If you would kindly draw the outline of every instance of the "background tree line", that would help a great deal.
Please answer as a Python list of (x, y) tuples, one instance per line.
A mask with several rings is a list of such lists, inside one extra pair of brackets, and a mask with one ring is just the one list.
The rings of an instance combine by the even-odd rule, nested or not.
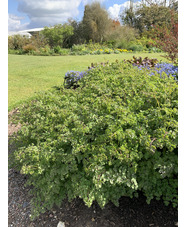
[(48, 40), (51, 45), (59, 45), (63, 47), (70, 47), (74, 44), (80, 44), (88, 42), (92, 39), (92, 42), (100, 42), (98, 43), (106, 42), (116, 44), (123, 42), (128, 42), (133, 40), (137, 37), (147, 36), (148, 38), (152, 36), (151, 32), (154, 28), (154, 26), (165, 27), (169, 28), (171, 23), (172, 17), (174, 17), (174, 23), (177, 23), (178, 19), (178, 1), (173, 0), (169, 1), (169, 5), (166, 4), (166, 0), (162, 1), (143, 0), (139, 6), (135, 10), (133, 7), (132, 1), (129, 9), (123, 11), (120, 16), (121, 22), (113, 20), (109, 17), (108, 11), (97, 2), (85, 6), (84, 15), (82, 21), (71, 20), (69, 19), (67, 23), (63, 25), (57, 25), (50, 29), (46, 27), (43, 33)]
[[(30, 39), (31, 43), (34, 47), (49, 45), (50, 48), (58, 47), (63, 48), (70, 48), (74, 45), (87, 43), (91, 42), (96, 43), (104, 43), (113, 48), (119, 48), (128, 49), (130, 44), (131, 50), (140, 50), (140, 48), (132, 48), (131, 45), (134, 45), (135, 41), (141, 39), (141, 44), (149, 46), (149, 40), (154, 40), (151, 44), (161, 49), (162, 47), (164, 52), (168, 50), (164, 47), (168, 45), (162, 45), (162, 42), (166, 43), (170, 39), (173, 41), (169, 42), (169, 47), (174, 46), (174, 48), (168, 48), (172, 51), (177, 52), (177, 35), (178, 13), (178, 1), (174, 0), (170, 0), (168, 6), (166, 0), (162, 1), (158, 0), (143, 0), (137, 7), (133, 8), (133, 0), (130, 0), (130, 7), (122, 12), (120, 16), (120, 20), (112, 20), (109, 16), (108, 11), (97, 2), (86, 5), (84, 9), (84, 15), (81, 21), (77, 21), (70, 18), (66, 23), (44, 28), (40, 35)], [(18, 49), (25, 44), (30, 45), (29, 41), (25, 39), (20, 41), (19, 38), (10, 38), (9, 43), (10, 48)]]

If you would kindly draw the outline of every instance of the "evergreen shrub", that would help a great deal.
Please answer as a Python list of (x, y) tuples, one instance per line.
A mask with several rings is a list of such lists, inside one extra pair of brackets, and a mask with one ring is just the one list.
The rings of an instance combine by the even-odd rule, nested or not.
[(99, 66), (88, 71), (86, 75), (79, 80), (79, 86), (75, 89), (67, 89), (62, 86), (60, 90), (42, 92), (31, 102), (27, 103), (19, 109), (19, 113), (13, 117), (23, 125), (17, 135), (17, 142), (19, 147), (15, 152), (11, 164), (29, 177), (28, 184), (33, 186), (32, 192), (34, 196), (32, 201), (34, 206), (33, 217), (50, 208), (55, 204), (60, 206), (64, 198), (71, 200), (77, 197), (82, 198), (86, 205), (90, 207), (94, 200), (103, 208), (110, 200), (117, 205), (121, 196), (137, 197), (139, 190), (146, 196), (148, 204), (154, 198), (158, 199), (162, 198), (167, 205), (171, 202), (173, 206), (177, 206), (177, 189), (178, 123), (178, 105), (177, 101), (178, 91), (178, 86), (173, 77), (160, 78), (159, 73), (149, 77), (149, 72), (141, 70), (129, 63), (122, 62)]

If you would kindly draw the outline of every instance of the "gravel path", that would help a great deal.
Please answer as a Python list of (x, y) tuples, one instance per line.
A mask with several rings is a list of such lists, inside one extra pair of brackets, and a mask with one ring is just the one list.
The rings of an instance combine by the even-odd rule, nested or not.
[[(150, 205), (146, 205), (145, 197), (141, 195), (139, 198), (131, 199), (127, 197), (122, 197), (120, 200), (120, 206), (116, 207), (110, 202), (102, 211), (97, 204), (93, 204), (91, 208), (87, 208), (81, 199), (76, 199), (70, 203), (66, 199), (60, 208), (55, 207), (50, 211), (46, 212), (33, 221), (30, 220), (31, 208), (30, 201), (31, 197), (29, 194), (30, 188), (24, 186), (26, 182), (26, 177), (13, 169), (9, 169), (8, 177), (9, 183), (9, 187), (8, 191), (9, 195), (8, 208), (9, 213), (8, 216), (9, 222), (8, 227), (57, 227), (59, 221), (65, 222), (65, 227), (137, 227), (145, 227), (149, 226), (156, 227), (161, 227), (165, 226), (170, 227), (178, 226), (177, 221), (178, 218), (177, 213), (177, 209), (173, 209), (171, 206), (165, 207), (162, 201), (153, 200)], [(10, 123), (8, 131), (10, 142), (13, 138), (13, 133), (18, 131), (21, 126), (20, 125), (16, 126)], [(9, 155), (15, 148), (14, 144), (9, 143)], [(15, 111), (12, 111), (9, 115), (10, 118)]]

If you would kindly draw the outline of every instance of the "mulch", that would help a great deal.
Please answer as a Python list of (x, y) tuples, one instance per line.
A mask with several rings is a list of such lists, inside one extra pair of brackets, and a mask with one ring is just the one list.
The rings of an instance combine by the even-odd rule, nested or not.
[[(154, 200), (148, 205), (144, 196), (141, 193), (138, 198), (121, 197), (119, 203), (119, 207), (117, 207), (111, 203), (107, 204), (104, 209), (101, 209), (96, 202), (89, 208), (85, 205), (81, 199), (76, 199), (69, 203), (66, 199), (62, 204), (60, 208), (54, 206), (53, 209), (42, 214), (33, 221), (30, 220), (31, 210), (30, 200), (31, 196), (29, 195), (30, 187), (25, 187), (26, 177), (13, 169), (9, 169), (8, 176), (9, 185), (8, 194), (9, 194), (8, 207), (9, 212), (8, 217), (9, 227), (57, 227), (59, 221), (65, 222), (65, 227), (149, 227), (147, 226), (156, 227), (164, 227), (162, 226), (173, 227), (178, 226), (178, 210), (170, 206), (165, 206), (162, 200), (158, 201)], [(11, 140), (14, 132), (18, 131), (21, 125), (16, 126), (10, 123), (8, 132), (9, 134), (9, 140)], [(9, 144), (9, 153), (13, 152), (15, 148), (13, 144)], [(8, 113), (10, 117), (15, 111)]]

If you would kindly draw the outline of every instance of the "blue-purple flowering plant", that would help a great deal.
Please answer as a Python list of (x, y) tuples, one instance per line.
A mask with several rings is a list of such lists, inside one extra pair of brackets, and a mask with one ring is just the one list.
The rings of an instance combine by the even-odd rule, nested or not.
[(154, 74), (157, 73), (158, 73), (162, 79), (165, 75), (165, 73), (168, 77), (171, 76), (172, 76), (176, 79), (174, 80), (178, 80), (178, 66), (174, 66), (173, 64), (165, 63), (158, 63), (153, 66), (155, 67), (149, 67), (151, 66), (144, 64), (146, 65), (138, 65), (137, 67), (141, 70), (143, 69), (151, 71), (150, 76), (156, 75)]
[(73, 88), (75, 89), (80, 86), (79, 85), (78, 83), (80, 79), (87, 75), (88, 72), (93, 69), (99, 66), (99, 65), (104, 66), (109, 64), (109, 62), (105, 62), (107, 63), (103, 63), (97, 64), (91, 63), (91, 67), (87, 67), (89, 68), (85, 71), (72, 71), (72, 70), (67, 72), (65, 75), (64, 80), (64, 87), (67, 88)]
[(73, 87), (74, 89), (78, 87), (79, 87), (78, 82), (86, 73), (87, 75), (87, 72), (85, 71), (80, 72), (78, 71), (69, 71), (65, 74), (64, 81), (64, 85), (66, 88), (70, 88)]
[(174, 66), (173, 64), (165, 63), (159, 63), (156, 65), (155, 66), (152, 70), (155, 71), (153, 72), (149, 75), (155, 75), (155, 73), (156, 72), (160, 75), (161, 79), (163, 77), (163, 73), (165, 73), (168, 77), (171, 76), (172, 76), (176, 79), (174, 80), (178, 80), (178, 66)]
[[(158, 73), (162, 79), (166, 74), (169, 78), (169, 76), (172, 76), (176, 79), (174, 80), (178, 80), (178, 66), (174, 66), (173, 64), (165, 63), (157, 63), (157, 59), (148, 59), (147, 57), (143, 59), (141, 57), (139, 58), (133, 57), (133, 59), (131, 60), (126, 61), (130, 63), (135, 67), (138, 66), (138, 69), (143, 70), (147, 70), (151, 73), (148, 75), (152, 76), (156, 74), (154, 73)], [(81, 71), (68, 71), (65, 75), (64, 80), (64, 84), (65, 88), (73, 88), (75, 89), (80, 86), (79, 85), (78, 83), (80, 79), (87, 75), (88, 71), (99, 66), (99, 65), (104, 66), (109, 65), (109, 62), (105, 62), (107, 63), (93, 64), (92, 62), (91, 67), (88, 67), (88, 70), (80, 72)], [(116, 62), (118, 63), (117, 59)]]

